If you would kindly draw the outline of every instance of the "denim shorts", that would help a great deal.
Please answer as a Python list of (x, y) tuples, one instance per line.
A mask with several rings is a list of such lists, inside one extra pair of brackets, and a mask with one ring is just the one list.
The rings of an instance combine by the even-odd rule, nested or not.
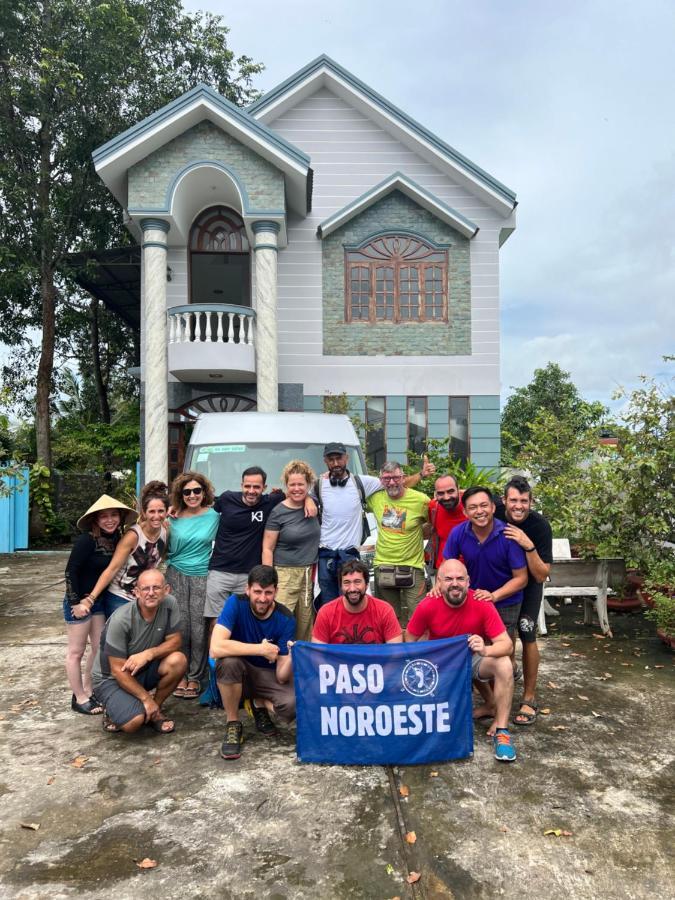
[(85, 617), (77, 618), (73, 615), (71, 605), (65, 597), (63, 603), (63, 613), (66, 624), (76, 624), (89, 621), (93, 615), (103, 615), (106, 621), (110, 616), (118, 607), (126, 605), (127, 600), (106, 590), (101, 594), (97, 598), (90, 612)]

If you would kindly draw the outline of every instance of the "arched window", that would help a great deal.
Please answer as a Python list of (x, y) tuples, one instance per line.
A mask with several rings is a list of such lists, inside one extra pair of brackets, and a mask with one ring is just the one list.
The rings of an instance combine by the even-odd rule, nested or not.
[(192, 225), (189, 244), (190, 256), (190, 298), (192, 303), (224, 303), (251, 306), (249, 245), (243, 221), (235, 211), (223, 206), (216, 206), (203, 211)]
[(346, 304), (345, 317), (347, 322), (448, 322), (448, 249), (436, 247), (416, 236), (401, 234), (392, 234), (376, 237), (360, 248), (346, 248)]

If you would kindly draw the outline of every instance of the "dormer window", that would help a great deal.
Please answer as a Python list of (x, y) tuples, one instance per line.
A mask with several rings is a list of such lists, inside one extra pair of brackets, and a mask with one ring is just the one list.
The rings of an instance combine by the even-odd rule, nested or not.
[(443, 323), (448, 321), (448, 251), (413, 235), (392, 234), (375, 237), (359, 248), (345, 248), (346, 272), (346, 301), (345, 318), (346, 322), (395, 323), (418, 322), (436, 322)]

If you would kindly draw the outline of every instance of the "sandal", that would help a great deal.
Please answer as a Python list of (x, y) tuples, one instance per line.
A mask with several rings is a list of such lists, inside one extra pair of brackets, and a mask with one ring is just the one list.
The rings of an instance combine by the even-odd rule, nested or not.
[(110, 733), (118, 733), (122, 731), (121, 727), (114, 723), (112, 719), (104, 712), (102, 720), (102, 726), (104, 731)]
[(83, 703), (78, 703), (74, 694), (73, 693), (71, 701), (71, 709), (76, 712), (87, 715), (99, 715), (103, 713), (103, 707), (93, 696)]
[(188, 688), (188, 681), (181, 681), (173, 691), (173, 696), (180, 698), (185, 698), (185, 693)]
[[(539, 708), (538, 704), (533, 700), (532, 702), (523, 700), (520, 705), (520, 710), (513, 718), (513, 724), (520, 726), (528, 726), (534, 724), (538, 716)], [(524, 706), (530, 707), (534, 712), (528, 712), (523, 710)]]
[[(175, 724), (172, 720), (165, 717), (158, 717), (160, 718), (150, 719), (146, 724), (156, 732), (156, 733), (164, 735), (172, 733), (175, 729)], [(165, 728), (164, 725), (169, 722), (171, 727)]]
[(197, 699), (201, 691), (201, 685), (196, 682), (188, 682), (188, 685), (185, 689), (182, 694), (182, 699)]

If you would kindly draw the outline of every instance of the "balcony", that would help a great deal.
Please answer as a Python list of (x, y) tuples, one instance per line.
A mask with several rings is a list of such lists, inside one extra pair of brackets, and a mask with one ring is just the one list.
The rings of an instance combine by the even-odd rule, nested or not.
[(195, 304), (173, 307), (168, 310), (168, 372), (180, 381), (204, 383), (215, 381), (222, 383), (253, 383), (256, 379), (254, 333), (255, 312), (249, 307), (214, 303), (210, 304)]

